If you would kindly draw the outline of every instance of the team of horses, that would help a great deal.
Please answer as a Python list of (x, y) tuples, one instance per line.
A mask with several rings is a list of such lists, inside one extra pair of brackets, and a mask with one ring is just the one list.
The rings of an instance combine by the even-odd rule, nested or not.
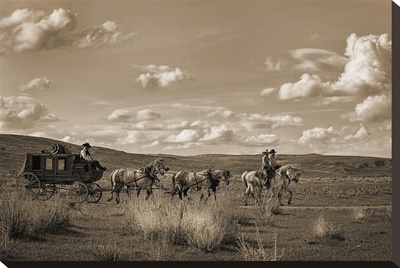
[[(139, 197), (141, 190), (145, 190), (147, 194), (146, 200), (153, 195), (152, 187), (160, 181), (158, 175), (164, 175), (170, 168), (166, 166), (163, 158), (158, 158), (143, 167), (138, 169), (130, 169), (122, 168), (112, 171), (110, 175), (111, 187), (111, 195), (107, 201), (113, 200), (115, 192), (116, 198), (116, 203), (120, 204), (120, 192), (126, 186), (126, 192), (130, 200), (131, 197), (131, 188), (136, 189), (136, 196)], [(275, 196), (279, 197), (278, 198), (279, 205), (283, 205), (281, 198), (283, 194), (287, 192), (289, 194), (288, 205), (291, 205), (292, 196), (292, 192), (288, 186), (293, 181), (297, 183), (300, 179), (301, 169), (290, 165), (285, 165), (276, 170), (270, 180), (269, 188), (264, 187), (264, 183), (266, 178), (264, 174), (261, 170), (246, 171), (241, 175), (241, 179), (246, 188), (243, 201), (244, 205), (248, 205), (248, 197), (253, 196), (256, 205), (261, 205), (261, 195), (264, 188), (270, 195), (268, 202)], [(218, 186), (223, 182), (228, 186), (232, 177), (232, 175), (229, 170), (221, 169), (211, 169), (209, 168), (198, 172), (191, 172), (184, 170), (180, 170), (172, 175), (172, 188), (164, 193), (173, 196), (178, 195), (181, 200), (185, 199), (190, 200), (187, 194), (189, 190), (200, 192), (200, 199), (206, 202), (213, 193), (215, 201), (217, 199), (216, 192)]]

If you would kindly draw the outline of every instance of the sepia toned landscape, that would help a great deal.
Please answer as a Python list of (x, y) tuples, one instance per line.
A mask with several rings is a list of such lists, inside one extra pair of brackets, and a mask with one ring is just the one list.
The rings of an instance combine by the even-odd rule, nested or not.
[[(299, 183), (292, 182), (289, 186), (293, 193), (292, 205), (288, 205), (283, 195), (283, 206), (278, 206), (276, 198), (268, 202), (264, 191), (262, 205), (256, 206), (250, 197), (248, 206), (243, 206), (243, 193), (246, 188), (241, 180), (241, 174), (247, 170), (258, 170), (261, 166), (261, 155), (240, 155), (218, 154), (186, 156), (145, 154), (133, 154), (102, 147), (92, 147), (91, 152), (107, 169), (97, 183), (101, 186), (102, 196), (98, 203), (72, 202), (64, 188), (59, 188), (49, 200), (34, 200), (18, 192), (16, 177), (20, 171), (27, 153), (39, 153), (44, 149), (51, 149), (54, 144), (61, 144), (77, 155), (81, 148), (80, 144), (72, 144), (50, 139), (18, 135), (1, 134), (0, 138), (1, 230), (0, 260), (6, 263), (10, 261), (241, 261), (390, 261), (392, 253), (392, 160), (387, 158), (354, 156), (336, 156), (312, 154), (304, 155), (277, 155), (278, 162), (283, 165), (290, 164), (302, 169)], [(107, 202), (111, 187), (109, 176), (112, 171), (118, 168), (139, 169), (160, 156), (170, 169), (154, 187), (152, 198), (146, 200), (144, 191), (137, 198), (132, 189), (132, 200), (122, 189), (120, 205), (114, 201)], [(217, 189), (217, 198), (200, 201), (198, 193), (192, 190), (188, 191), (189, 201), (164, 193), (171, 189), (171, 176), (179, 170), (199, 171), (206, 169), (228, 169), (232, 175), (229, 185), (221, 182)]]

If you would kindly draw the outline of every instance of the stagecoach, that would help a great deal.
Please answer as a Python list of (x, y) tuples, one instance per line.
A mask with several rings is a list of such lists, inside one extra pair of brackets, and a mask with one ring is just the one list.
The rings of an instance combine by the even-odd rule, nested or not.
[(17, 176), (17, 185), (24, 189), (33, 199), (37, 199), (46, 200), (52, 197), (56, 192), (66, 192), (69, 197), (75, 202), (82, 202), (86, 201), (90, 203), (96, 203), (102, 198), (102, 188), (95, 182), (102, 178), (103, 170), (89, 170), (84, 160), (81, 159), (79, 154), (72, 154), (65, 150), (61, 153), (49, 152), (43, 149), (41, 153), (27, 153), (24, 163), (20, 172)]

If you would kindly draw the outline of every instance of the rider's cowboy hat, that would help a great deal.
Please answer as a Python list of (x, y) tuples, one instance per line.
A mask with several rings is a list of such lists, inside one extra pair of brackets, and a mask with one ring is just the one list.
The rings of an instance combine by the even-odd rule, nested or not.
[(273, 148), (269, 153), (270, 154), (277, 153)]
[(266, 150), (261, 153), (263, 154), (268, 154), (268, 149), (266, 149)]
[(83, 144), (82, 145), (82, 146), (90, 148), (92, 148), (92, 147), (89, 143), (85, 143)]

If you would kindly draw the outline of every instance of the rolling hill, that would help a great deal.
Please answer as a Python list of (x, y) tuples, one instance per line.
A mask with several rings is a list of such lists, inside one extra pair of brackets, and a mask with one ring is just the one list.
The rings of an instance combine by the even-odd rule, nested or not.
[[(199, 171), (208, 167), (213, 168), (218, 168), (229, 169), (235, 177), (239, 177), (245, 170), (258, 170), (261, 166), (261, 153), (258, 155), (237, 155), (215, 154), (207, 154), (191, 156), (184, 156), (160, 154), (134, 154), (107, 148), (94, 146), (96, 147), (91, 148), (91, 153), (95, 159), (99, 160), (108, 169), (105, 174), (106, 175), (114, 169), (123, 167), (135, 169), (143, 166), (158, 157), (163, 157), (171, 172), (175, 172), (179, 170)], [(291, 155), (277, 154), (277, 162), (283, 165), (289, 164), (301, 167), (303, 171), (302, 177), (330, 177), (328, 176), (341, 177), (353, 176), (362, 177), (392, 176), (392, 160), (389, 158), (357, 156), (339, 156), (314, 154), (298, 155)], [(29, 136), (6, 134), (0, 134), (0, 175), (15, 175), (20, 171), (27, 153), (40, 153), (41, 150), (46, 149), (51, 150), (54, 144), (63, 144), (70, 152), (78, 154), (81, 149), (81, 144), (73, 144), (51, 139)]]

